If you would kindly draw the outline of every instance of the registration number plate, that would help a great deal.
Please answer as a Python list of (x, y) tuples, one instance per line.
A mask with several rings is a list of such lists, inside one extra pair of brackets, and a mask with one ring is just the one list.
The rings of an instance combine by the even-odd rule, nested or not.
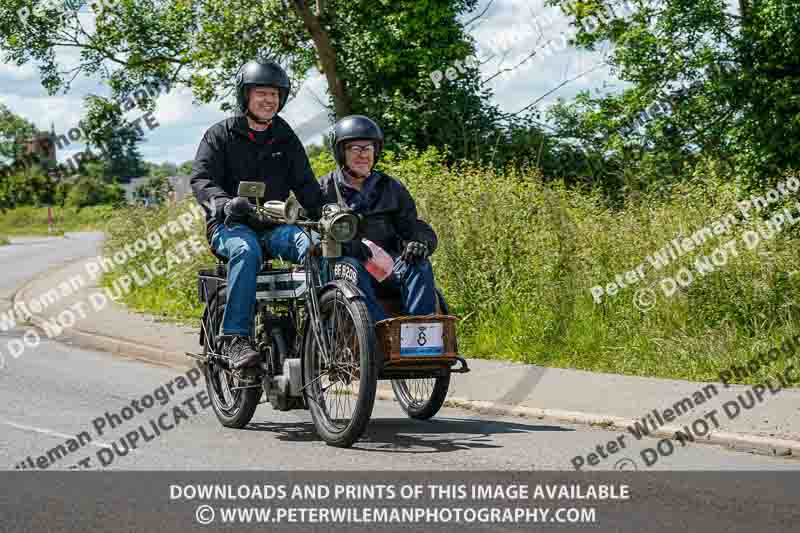
[(436, 356), (444, 354), (443, 335), (443, 323), (439, 322), (434, 322), (430, 323), (410, 323), (401, 325), (401, 338), (400, 355), (412, 357), (427, 356)]

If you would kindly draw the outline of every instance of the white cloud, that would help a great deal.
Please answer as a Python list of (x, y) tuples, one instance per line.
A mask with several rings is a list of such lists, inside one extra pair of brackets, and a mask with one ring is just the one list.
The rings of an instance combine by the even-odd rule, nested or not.
[[(473, 25), (472, 33), (479, 45), (479, 58), (485, 60), (492, 54), (496, 56), (480, 67), (484, 80), (499, 70), (517, 64), (539, 45), (553, 39), (550, 55), (543, 51), (512, 73), (495, 78), (490, 85), (494, 91), (496, 103), (505, 111), (517, 111), (566, 80), (590, 68), (602, 59), (602, 54), (578, 51), (571, 47), (562, 45), (561, 35), (573, 36), (568, 20), (558, 8), (544, 6), (543, 0), (497, 0), (483, 20)], [(34, 63), (20, 67), (0, 62), (0, 101), (16, 113), (25, 117), (41, 129), (49, 130), (52, 121), (58, 134), (76, 126), (83, 114), (83, 97), (90, 93), (106, 95), (109, 90), (97, 80), (77, 79), (69, 95), (48, 96), (40, 85), (38, 72)], [(202, 135), (207, 128), (228, 116), (219, 109), (219, 103), (195, 104), (189, 88), (177, 88), (158, 97), (155, 115), (160, 127), (152, 131), (145, 130), (146, 141), (139, 146), (145, 159), (155, 162), (171, 161), (179, 163), (193, 158)], [(327, 87), (325, 77), (314, 71), (293, 100), (289, 102), (281, 115), (294, 127), (304, 132), (305, 142), (319, 142), (321, 132), (329, 125), (324, 118), (328, 104)], [(559, 97), (570, 98), (580, 90), (593, 89), (611, 81), (607, 67), (585, 75), (545, 98), (539, 106), (542, 110)], [(77, 50), (60, 50), (58, 55), (64, 69), (80, 60)], [(81, 12), (81, 20), (89, 32), (93, 28), (94, 14)], [(59, 160), (83, 149), (76, 144), (60, 151)], [(132, 110), (125, 118), (133, 119), (141, 115), (141, 110)], [(482, 0), (482, 9), (489, 0)]]
[(38, 73), (34, 65), (29, 63), (22, 66), (18, 66), (14, 64), (0, 62), (0, 79), (5, 78), (21, 81), (34, 80), (38, 82)]

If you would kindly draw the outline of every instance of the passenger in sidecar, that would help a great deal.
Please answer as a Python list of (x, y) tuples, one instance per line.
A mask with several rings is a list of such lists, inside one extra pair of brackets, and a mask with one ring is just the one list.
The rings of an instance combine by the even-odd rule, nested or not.
[(414, 199), (404, 185), (394, 178), (374, 169), (384, 145), (384, 135), (379, 126), (367, 116), (353, 115), (341, 119), (334, 127), (333, 150), (338, 169), (319, 179), (325, 202), (335, 203), (337, 199), (334, 181), (338, 184), (344, 201), (360, 218), (359, 239), (344, 246), (343, 255), (336, 267), (338, 276), (348, 278), (364, 292), (373, 322), (378, 322), (389, 317), (380, 301), (391, 300), (392, 295), (399, 296), (402, 308), (398, 314), (413, 315), (427, 315), (437, 312), (437, 297), (433, 269), (428, 257), (437, 249), (437, 237), (431, 226), (419, 219)]

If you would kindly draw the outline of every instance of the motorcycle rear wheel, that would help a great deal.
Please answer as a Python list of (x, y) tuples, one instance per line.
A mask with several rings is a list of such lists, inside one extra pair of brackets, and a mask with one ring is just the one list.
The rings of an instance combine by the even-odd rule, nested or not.
[[(319, 305), (323, 331), (327, 336), (331, 361), (326, 363), (312, 331), (306, 331), (303, 360), (304, 395), (318, 434), (329, 445), (339, 447), (349, 447), (363, 435), (372, 413), (377, 389), (377, 371), (374, 353), (375, 339), (366, 305), (362, 298), (348, 300), (339, 289), (330, 289), (321, 295)], [(352, 414), (348, 417), (345, 410), (353, 405)]]
[[(222, 426), (238, 429), (244, 428), (251, 420), (259, 403), (262, 392), (261, 383), (244, 382), (232, 372), (223, 368), (212, 360), (203, 365), (207, 389), (215, 413)], [(216, 294), (211, 295), (207, 310), (203, 318), (203, 326), (205, 330), (205, 341), (203, 353), (207, 360), (211, 354), (222, 354), (223, 342), (220, 336), (221, 327), (226, 301), (226, 285), (221, 285)]]

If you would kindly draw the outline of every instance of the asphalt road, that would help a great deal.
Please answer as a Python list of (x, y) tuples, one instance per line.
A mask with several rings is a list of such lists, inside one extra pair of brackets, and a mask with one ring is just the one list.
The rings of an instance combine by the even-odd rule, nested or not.
[[(0, 372), (0, 468), (14, 469), (30, 457), (33, 463), (62, 444), (67, 451), (44, 461), (47, 469), (65, 469), (80, 463), (96, 469), (161, 470), (255, 469), (262, 470), (399, 470), (403, 471), (528, 470), (571, 470), (573, 457), (588, 454), (620, 433), (540, 419), (492, 417), (457, 409), (443, 409), (433, 421), (419, 422), (406, 418), (396, 402), (377, 401), (367, 435), (351, 449), (328, 448), (315, 434), (308, 411), (276, 412), (267, 405), (260, 406), (251, 425), (245, 431), (222, 428), (210, 409), (203, 409), (197, 400), (181, 403), (204, 390), (203, 382), (179, 390), (175, 380), (183, 371), (81, 349), (44, 338), (36, 348), (28, 349), (17, 359), (6, 356), (6, 365)], [(647, 469), (638, 450), (657, 447), (657, 440), (643, 438), (601, 461), (597, 468), (655, 470), (800, 470), (800, 461), (760, 456), (704, 445), (677, 446), (673, 453)], [(26, 281), (58, 265), (83, 256), (94, 247), (98, 235), (82, 234), (66, 239), (30, 239), (0, 249), (0, 312), (8, 307), (14, 290)], [(106, 412), (122, 415), (124, 407), (168, 384), (174, 385), (164, 399), (112, 428), (109, 418), (100, 426)], [(7, 342), (21, 338), (27, 327), (21, 326), (0, 334), (0, 352), (7, 353)], [(135, 450), (127, 451), (124, 436), (144, 426)], [(78, 445), (68, 449), (68, 439), (85, 432), (90, 436)], [(156, 436), (154, 425), (163, 412), (163, 426), (177, 426)], [(186, 417), (174, 414), (176, 405)]]

